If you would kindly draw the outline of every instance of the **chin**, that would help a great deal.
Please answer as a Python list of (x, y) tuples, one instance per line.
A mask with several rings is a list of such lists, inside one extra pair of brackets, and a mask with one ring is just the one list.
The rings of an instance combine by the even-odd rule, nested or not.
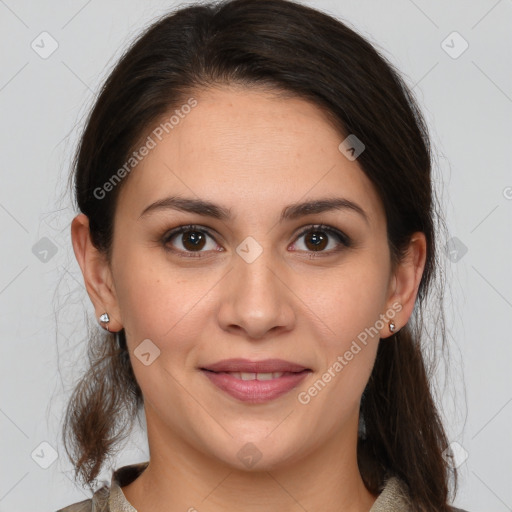
[[(296, 444), (291, 444), (292, 442), (289, 434), (283, 431), (280, 436), (268, 437), (267, 433), (240, 438), (238, 435), (236, 439), (230, 438), (228, 442), (219, 450), (213, 450), (212, 455), (234, 469), (241, 471), (245, 471), (254, 473), (275, 470), (288, 465), (300, 457), (297, 451), (297, 446), (303, 446), (298, 438)], [(283, 444), (286, 439), (287, 445)]]

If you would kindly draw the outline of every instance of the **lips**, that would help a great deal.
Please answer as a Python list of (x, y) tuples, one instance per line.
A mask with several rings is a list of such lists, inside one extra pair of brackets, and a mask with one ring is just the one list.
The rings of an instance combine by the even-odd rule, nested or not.
[(214, 386), (240, 401), (256, 404), (273, 400), (290, 391), (301, 383), (311, 370), (301, 365), (279, 359), (269, 359), (262, 361), (252, 361), (244, 359), (228, 359), (200, 368), (203, 373)]

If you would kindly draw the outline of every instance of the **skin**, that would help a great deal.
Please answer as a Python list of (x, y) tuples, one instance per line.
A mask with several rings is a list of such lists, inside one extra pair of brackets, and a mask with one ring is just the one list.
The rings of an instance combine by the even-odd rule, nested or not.
[[(90, 242), (87, 217), (81, 213), (72, 221), (72, 244), (97, 316), (109, 312), (111, 332), (125, 328), (133, 369), (144, 396), (151, 463), (142, 475), (122, 490), (138, 512), (199, 510), (218, 511), (368, 511), (377, 497), (366, 490), (357, 467), (356, 450), (359, 403), (375, 360), (378, 339), (391, 335), (386, 321), (375, 337), (306, 405), (299, 403), (297, 394), (308, 389), (350, 347), (353, 340), (397, 303), (402, 307), (393, 320), (398, 330), (410, 319), (425, 262), (426, 246), (424, 234), (415, 232), (405, 259), (393, 269), (386, 234), (386, 219), (379, 195), (356, 161), (350, 161), (337, 149), (343, 138), (316, 106), (297, 98), (280, 99), (263, 90), (221, 87), (195, 93), (198, 103), (125, 179), (116, 210), (111, 264)], [(265, 404), (249, 404), (235, 399), (213, 386), (198, 368), (232, 356), (256, 360), (279, 357), (313, 369), (298, 388)], [(205, 199), (231, 209), (232, 218), (224, 221), (178, 210), (158, 210), (139, 217), (148, 204), (171, 195)], [(334, 210), (279, 222), (281, 210), (292, 203), (334, 196), (352, 200), (365, 211), (367, 219), (351, 209)], [(177, 252), (166, 251), (162, 238), (172, 228), (194, 223), (211, 231), (199, 257), (180, 257), (190, 246), (180, 234), (166, 244)], [(304, 227), (321, 223), (340, 230), (353, 241), (348, 248), (327, 232), (328, 245), (316, 253), (309, 234), (298, 236)], [(262, 247), (262, 254), (250, 264), (238, 255), (236, 247), (249, 235)], [(147, 367), (133, 353), (146, 338), (160, 349), (160, 355)], [(250, 469), (236, 455), (249, 441), (255, 445), (263, 457)]]

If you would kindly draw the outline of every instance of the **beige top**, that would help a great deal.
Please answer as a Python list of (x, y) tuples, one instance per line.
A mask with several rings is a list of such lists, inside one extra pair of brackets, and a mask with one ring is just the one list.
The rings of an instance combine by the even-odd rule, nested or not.
[[(142, 473), (150, 462), (145, 462), (121, 467), (113, 472), (110, 487), (110, 489), (106, 484), (94, 493), (92, 498), (68, 506), (57, 511), (58, 512), (138, 512), (127, 500), (121, 488), (127, 485), (133, 481)], [(373, 505), (369, 512), (407, 512), (409, 509), (407, 502), (407, 492), (403, 483), (396, 476), (388, 479), (382, 491)]]

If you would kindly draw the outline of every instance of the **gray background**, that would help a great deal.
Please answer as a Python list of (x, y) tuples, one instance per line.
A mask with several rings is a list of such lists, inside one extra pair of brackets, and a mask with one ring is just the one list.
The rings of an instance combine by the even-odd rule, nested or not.
[[(84, 354), (84, 317), (93, 315), (71, 247), (69, 225), (74, 214), (64, 188), (78, 132), (103, 80), (127, 44), (153, 19), (178, 3), (167, 1), (118, 0), (50, 1), (0, 0), (0, 37), (3, 50), (0, 77), (1, 138), (2, 144), (0, 202), (1, 258), (0, 273), (1, 393), (0, 408), (1, 450), (0, 511), (53, 510), (89, 496), (72, 483), (72, 469), (60, 441), (60, 423), (73, 382), (80, 376)], [(442, 196), (452, 240), (446, 260), (449, 281), (447, 309), (451, 349), (448, 381), (439, 371), (443, 408), (461, 475), (461, 485), (456, 504), (472, 511), (512, 511), (512, 409), (510, 317), (512, 312), (511, 233), (512, 205), (511, 139), (512, 99), (512, 0), (443, 1), (405, 0), (381, 1), (316, 0), (308, 3), (341, 18), (376, 44), (401, 71), (416, 94), (430, 126), (438, 160), (437, 180)], [(118, 458), (109, 461), (113, 468), (147, 459), (147, 445), (142, 431), (136, 430)], [(108, 467), (99, 479), (111, 481)], [(53, 43), (59, 47), (47, 57)]]

